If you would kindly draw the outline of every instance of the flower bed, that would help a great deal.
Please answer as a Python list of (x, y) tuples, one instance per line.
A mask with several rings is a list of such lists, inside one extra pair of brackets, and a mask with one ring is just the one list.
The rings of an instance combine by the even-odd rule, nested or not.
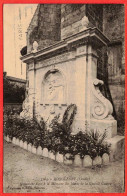
[[(97, 130), (92, 130), (88, 132), (84, 131), (84, 132), (81, 131), (74, 135), (71, 134), (71, 126), (73, 122), (77, 109), (76, 105), (71, 104), (64, 113), (62, 121), (59, 120), (59, 116), (56, 116), (52, 121), (50, 125), (50, 131), (47, 127), (46, 124), (43, 119), (44, 118), (39, 118), (40, 120), (36, 118), (29, 120), (25, 119), (21, 119), (15, 115), (8, 115), (7, 120), (4, 121), (4, 135), (7, 141), (11, 141), (13, 144), (18, 145), (23, 148), (35, 154), (41, 155), (45, 157), (48, 157), (59, 162), (64, 162), (65, 164), (77, 166), (84, 166), (84, 167), (88, 166), (104, 164), (108, 163), (109, 155), (109, 145), (105, 141), (106, 133), (101, 135)], [(71, 109), (71, 113), (69, 112)]]
[[(96, 156), (93, 160), (89, 155), (85, 155), (82, 160), (79, 155), (75, 155), (73, 160), (71, 159), (70, 158), (71, 154), (68, 153), (64, 155), (58, 152), (55, 154), (51, 153), (47, 148), (43, 148), (42, 150), (41, 146), (38, 146), (38, 148), (32, 145), (31, 146), (30, 151), (29, 148), (29, 144), (26, 142), (21, 141), (23, 140), (19, 140), (18, 143), (16, 138), (12, 138), (12, 140), (8, 140), (9, 136), (5, 136), (4, 138), (7, 142), (11, 142), (15, 145), (17, 145), (26, 150), (31, 152), (31, 153), (36, 154), (40, 156), (47, 157), (60, 163), (63, 163), (67, 165), (72, 165), (78, 167), (90, 167), (98, 165), (105, 165), (109, 164), (109, 155), (106, 153), (103, 154), (102, 157)], [(22, 143), (24, 145), (19, 145)], [(38, 150), (39, 148), (39, 152)]]

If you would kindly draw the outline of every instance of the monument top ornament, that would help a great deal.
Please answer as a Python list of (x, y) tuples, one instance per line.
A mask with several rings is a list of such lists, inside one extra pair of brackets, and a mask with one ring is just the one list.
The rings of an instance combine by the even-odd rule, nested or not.
[(37, 41), (34, 41), (33, 44), (33, 48), (32, 52), (35, 52), (33, 53), (37, 52), (38, 48), (38, 44)]
[(84, 16), (81, 21), (83, 28), (82, 30), (86, 30), (87, 29), (89, 25), (89, 21), (87, 16)]

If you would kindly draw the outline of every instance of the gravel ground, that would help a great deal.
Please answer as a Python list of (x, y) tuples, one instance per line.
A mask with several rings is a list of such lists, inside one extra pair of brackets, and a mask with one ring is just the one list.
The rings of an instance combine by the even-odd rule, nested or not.
[(3, 187), (4, 193), (119, 193), (124, 192), (124, 161), (122, 160), (115, 162), (111, 163), (107, 166), (91, 168), (75, 168), (71, 166), (67, 166), (63, 164), (58, 163), (50, 159), (35, 155), (20, 148), (20, 147), (16, 146), (11, 143), (4, 142), (4, 166)]

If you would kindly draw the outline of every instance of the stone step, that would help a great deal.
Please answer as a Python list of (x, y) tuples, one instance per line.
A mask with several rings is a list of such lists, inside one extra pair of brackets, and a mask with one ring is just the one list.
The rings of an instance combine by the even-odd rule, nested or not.
[(118, 160), (124, 157), (125, 151), (125, 137), (123, 136), (117, 135), (114, 137), (106, 140), (108, 144), (111, 144), (110, 151), (110, 161), (113, 161)]

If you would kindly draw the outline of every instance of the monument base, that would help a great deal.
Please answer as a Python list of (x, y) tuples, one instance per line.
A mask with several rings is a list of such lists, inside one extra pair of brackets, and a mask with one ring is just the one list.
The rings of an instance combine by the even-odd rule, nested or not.
[(104, 134), (102, 133), (106, 132), (106, 139), (111, 138), (117, 135), (117, 121), (113, 119), (110, 119), (106, 118), (108, 119), (99, 120), (95, 119), (91, 119), (89, 122), (89, 120), (79, 119), (75, 119), (73, 123), (73, 127), (72, 134), (75, 134), (80, 131), (84, 132), (90, 129), (91, 130), (95, 130), (95, 131), (97, 130), (100, 134)]
[(102, 133), (106, 132), (106, 138), (111, 138), (117, 135), (117, 121), (113, 119), (112, 120), (108, 119), (99, 120), (95, 119), (91, 119), (90, 123), (91, 123), (90, 125), (91, 129), (97, 129), (100, 133), (104, 134)]
[(125, 151), (124, 153), (125, 149), (125, 137), (123, 136), (117, 135), (114, 137), (106, 140), (108, 144), (111, 144), (110, 151), (110, 161), (113, 161), (118, 160), (124, 157)]

